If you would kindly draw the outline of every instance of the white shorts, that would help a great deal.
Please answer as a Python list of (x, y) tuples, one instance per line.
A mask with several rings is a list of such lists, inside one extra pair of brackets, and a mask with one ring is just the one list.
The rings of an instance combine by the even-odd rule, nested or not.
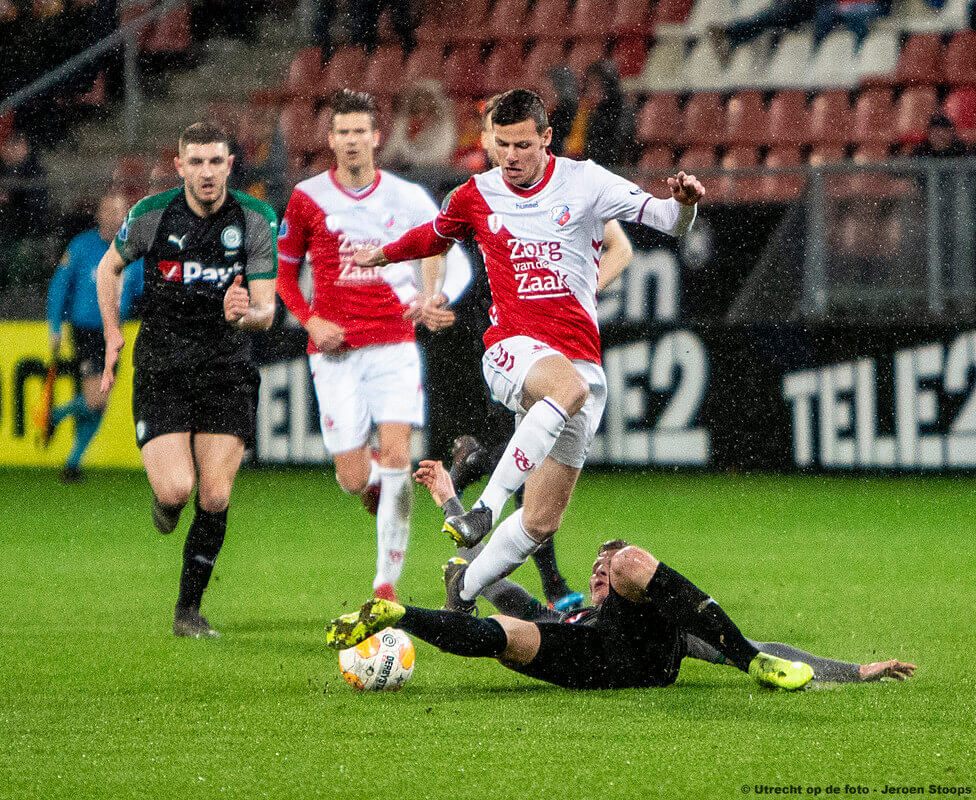
[(424, 403), (419, 352), (414, 342), (398, 343), (363, 347), (337, 354), (309, 354), (309, 363), (319, 408), (321, 431), (326, 448), (333, 454), (353, 450), (367, 443), (373, 423), (403, 423), (420, 427), (424, 422)]
[[(488, 349), (482, 359), (483, 374), (493, 399), (516, 413), (516, 419), (519, 423), (527, 410), (522, 405), (522, 388), (530, 370), (540, 359), (561, 354), (550, 346), (526, 336), (515, 336), (502, 340)], [(602, 418), (607, 398), (607, 385), (605, 373), (600, 366), (590, 361), (575, 359), (571, 362), (589, 386), (589, 395), (582, 409), (567, 422), (549, 455), (562, 464), (579, 470), (583, 465)]]

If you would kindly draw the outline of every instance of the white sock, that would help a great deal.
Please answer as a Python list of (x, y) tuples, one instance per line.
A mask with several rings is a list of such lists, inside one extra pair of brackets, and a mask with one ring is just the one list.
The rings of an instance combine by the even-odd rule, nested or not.
[(381, 468), (378, 462), (371, 458), (370, 463), (370, 470), (367, 482), (367, 486), (379, 485), (380, 481), (380, 472)]
[(520, 508), (504, 520), (493, 533), (484, 548), (468, 566), (464, 576), (464, 583), (460, 593), (461, 598), (466, 601), (474, 599), (483, 588), (508, 575), (527, 560), (531, 554), (541, 545), (528, 535), (522, 523), (523, 510)]
[(379, 467), (380, 498), (377, 513), (377, 558), (376, 575), (373, 585), (374, 589), (383, 584), (395, 585), (401, 574), (409, 536), (409, 525), (413, 494), (409, 468), (389, 468)]
[(528, 476), (550, 452), (569, 418), (565, 410), (548, 396), (536, 402), (523, 418), (514, 433), (475, 506), (483, 505), (492, 511), (492, 525), (498, 522), (507, 499), (524, 483)]

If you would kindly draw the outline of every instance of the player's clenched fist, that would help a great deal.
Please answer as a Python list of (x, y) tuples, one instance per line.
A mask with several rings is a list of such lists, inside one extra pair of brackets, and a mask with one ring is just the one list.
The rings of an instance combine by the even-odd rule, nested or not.
[(353, 254), (353, 259), (358, 266), (363, 267), (385, 266), (389, 263), (383, 253), (383, 249), (380, 245), (375, 247), (367, 247), (361, 248)]
[(248, 312), (250, 305), (250, 298), (248, 290), (242, 284), (243, 277), (238, 275), (231, 286), (229, 286), (224, 296), (224, 309), (225, 319), (232, 324), (239, 322)]
[(694, 176), (681, 171), (675, 177), (666, 179), (673, 198), (679, 203), (690, 206), (696, 204), (705, 194), (705, 190), (703, 184)]

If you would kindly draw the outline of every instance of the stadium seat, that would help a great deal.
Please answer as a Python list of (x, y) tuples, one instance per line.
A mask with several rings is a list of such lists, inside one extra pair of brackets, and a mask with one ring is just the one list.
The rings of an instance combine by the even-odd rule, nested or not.
[(902, 85), (925, 84), (940, 84), (943, 78), (942, 63), (942, 39), (939, 33), (917, 33), (908, 38), (901, 53), (896, 70), (896, 81)]
[(976, 31), (968, 30), (954, 33), (945, 51), (944, 68), (946, 81), (950, 87), (969, 86), (976, 86)]
[(634, 77), (641, 74), (647, 59), (648, 46), (646, 40), (643, 36), (629, 35), (624, 35), (618, 38), (612, 49), (611, 56), (616, 63), (622, 78)]
[(483, 74), (483, 93), (489, 95), (509, 90), (521, 86), (524, 80), (523, 61), (523, 45), (519, 42), (511, 41), (497, 43), (484, 65)]
[(719, 93), (704, 92), (693, 95), (688, 101), (684, 110), (684, 120), (680, 130), (680, 137), (678, 141), (690, 145), (706, 145), (713, 146), (721, 144), (724, 137), (724, 110), (722, 106), (722, 97)]
[(845, 161), (845, 147), (841, 144), (824, 143), (816, 146), (812, 149), (808, 161), (811, 166), (819, 166), (825, 164), (833, 164)]
[(695, 0), (658, 0), (653, 9), (652, 16), (653, 25), (656, 27), (660, 25), (683, 25), (688, 18)]
[(441, 2), (425, 4), (419, 25), (416, 31), (416, 37), (421, 46), (425, 44), (443, 46), (448, 41), (452, 28), (459, 13), (459, 7), (465, 0), (445, 0)]
[(700, 35), (706, 34), (709, 29), (715, 26), (725, 24), (729, 18), (730, 4), (728, 0), (695, 0), (687, 19), (685, 27), (688, 33)]
[(607, 0), (577, 0), (571, 10), (565, 31), (565, 35), (576, 40), (591, 40), (598, 39), (605, 44), (611, 33), (610, 29), (614, 14), (612, 3)]
[(480, 46), (475, 43), (456, 46), (444, 61), (443, 76), (444, 87), (448, 94), (464, 97), (475, 97), (485, 94), (482, 84), (483, 70), (480, 60)]
[(765, 142), (776, 147), (806, 145), (810, 140), (810, 121), (806, 106), (806, 93), (799, 90), (780, 91), (771, 99), (767, 116), (767, 136)]
[(89, 89), (82, 93), (75, 96), (72, 102), (79, 110), (84, 111), (92, 112), (103, 109), (107, 106), (107, 92), (105, 72), (101, 70), (95, 78)]
[(880, 87), (863, 90), (855, 102), (851, 141), (860, 144), (880, 144), (889, 145), (896, 139), (893, 127), (894, 116), (890, 90)]
[(768, 85), (772, 88), (790, 89), (797, 88), (813, 88), (817, 85), (810, 77), (810, 63), (813, 53), (813, 39), (812, 30), (807, 26), (806, 28), (787, 34), (780, 39), (777, 47), (770, 61), (767, 73), (768, 77)]
[(912, 86), (903, 92), (896, 105), (895, 118), (895, 133), (904, 153), (926, 140), (929, 120), (938, 107), (937, 93), (934, 86)]
[(764, 175), (761, 180), (761, 194), (764, 201), (771, 202), (787, 202), (793, 200), (801, 194), (805, 186), (806, 178), (805, 172), (801, 167), (804, 163), (800, 147), (773, 147), (766, 157), (765, 166), (771, 169), (777, 169), (795, 167), (795, 171)]
[(112, 185), (126, 197), (131, 205), (147, 194), (149, 181), (149, 168), (144, 157), (137, 154), (128, 154), (120, 158), (112, 174)]
[(617, 36), (623, 36), (634, 35), (644, 37), (653, 34), (653, 26), (651, 14), (651, 8), (653, 3), (648, 0), (619, 0), (611, 24), (611, 32)]
[(636, 78), (624, 80), (624, 87), (629, 91), (651, 92), (656, 91), (672, 91), (683, 87), (683, 81), (679, 73), (682, 61), (683, 42), (676, 40), (659, 40), (649, 52), (642, 71)]
[(286, 92), (290, 98), (310, 98), (314, 96), (322, 80), (321, 50), (315, 47), (301, 49), (294, 57), (290, 65), (285, 85)]
[(661, 144), (671, 144), (678, 141), (683, 115), (678, 102), (678, 96), (673, 93), (658, 93), (650, 96), (639, 111), (636, 124), (636, 140), (640, 145)]
[(675, 165), (677, 169), (688, 171), (697, 172), (712, 170), (716, 167), (716, 152), (714, 147), (706, 145), (694, 145), (686, 149), (678, 159)]
[(282, 111), (279, 120), (279, 124), (286, 147), (290, 154), (304, 154), (312, 152), (316, 149), (314, 139), (314, 123), (315, 117), (312, 102), (304, 100), (290, 102)]
[(857, 85), (857, 75), (855, 69), (857, 58), (856, 40), (854, 34), (848, 30), (834, 29), (823, 41), (813, 56), (809, 66), (809, 77), (813, 85), (825, 88), (852, 88)]
[(486, 29), (486, 37), (497, 42), (523, 41), (529, 38), (525, 23), (528, 11), (529, 0), (498, 0), (491, 10), (489, 16)]
[[(722, 196), (741, 202), (757, 202), (762, 199), (763, 185), (763, 178), (759, 175), (722, 175), (715, 182), (718, 193)], [(759, 164), (759, 152), (757, 148), (745, 146), (736, 146), (728, 149), (722, 159), (721, 164), (723, 170), (739, 170), (756, 168)]]
[(858, 81), (862, 87), (872, 85), (889, 85), (894, 84), (899, 56), (899, 35), (894, 31), (877, 27), (869, 33), (858, 51), (855, 70)]
[(851, 159), (856, 163), (878, 163), (887, 161), (891, 156), (891, 149), (889, 144), (883, 141), (870, 141), (859, 145), (855, 150)]
[(976, 87), (966, 87), (953, 90), (944, 101), (944, 112), (953, 122), (957, 130), (958, 135), (965, 141), (970, 144), (976, 143)]
[(522, 65), (526, 81), (530, 83), (544, 80), (549, 69), (565, 62), (563, 42), (548, 39), (537, 42), (526, 56)]
[(573, 45), (567, 55), (566, 62), (569, 67), (576, 75), (581, 81), (588, 66), (605, 57), (606, 53), (606, 45), (603, 39), (586, 39), (577, 42)]
[(488, 38), (487, 27), (489, 20), (489, 0), (464, 0), (458, 7), (457, 13), (447, 23), (447, 43), (459, 44), (483, 41)]
[(155, 193), (166, 191), (176, 187), (181, 180), (174, 163), (173, 159), (176, 154), (175, 150), (164, 148), (159, 153), (149, 172), (149, 183), (148, 192)]
[(851, 141), (851, 131), (852, 115), (847, 91), (834, 91), (821, 92), (813, 100), (810, 107), (810, 141), (815, 145), (845, 145)]
[(0, 116), (0, 145), (1, 147), (13, 130), (14, 124), (14, 111), (11, 110)]
[(565, 25), (570, 12), (571, 0), (537, 0), (531, 9), (525, 23), (525, 29), (529, 36), (538, 40), (559, 40), (563, 42), (567, 37)]
[(444, 49), (442, 45), (428, 42), (419, 44), (409, 55), (404, 66), (404, 83), (409, 85), (425, 79), (441, 80), (443, 73), (444, 55)]
[(674, 153), (671, 147), (663, 145), (652, 145), (644, 149), (638, 163), (638, 168), (643, 171), (670, 172), (672, 166), (674, 162)]
[(689, 89), (696, 91), (708, 91), (723, 90), (728, 88), (723, 79), (723, 71), (719, 60), (710, 42), (705, 37), (694, 47), (684, 60), (681, 69), (681, 76), (685, 86)]
[(721, 86), (730, 90), (763, 87), (776, 79), (768, 73), (769, 60), (766, 54), (766, 41), (761, 41), (741, 45), (735, 49), (728, 67), (722, 71), (719, 81)]
[(404, 65), (402, 49), (398, 46), (380, 47), (371, 57), (365, 71), (363, 82), (363, 89), (375, 96), (387, 96), (400, 94), (404, 87)]
[(763, 104), (762, 92), (754, 90), (737, 92), (729, 100), (726, 107), (726, 127), (724, 139), (726, 144), (758, 146), (767, 140), (767, 113)]
[(319, 85), (319, 96), (328, 97), (337, 91), (346, 88), (357, 90), (361, 88), (365, 71), (365, 55), (362, 49), (358, 47), (345, 47), (335, 52), (323, 71), (323, 75)]
[(143, 45), (144, 52), (151, 53), (187, 53), (192, 45), (189, 4), (184, 3), (178, 5), (155, 22), (151, 33)]

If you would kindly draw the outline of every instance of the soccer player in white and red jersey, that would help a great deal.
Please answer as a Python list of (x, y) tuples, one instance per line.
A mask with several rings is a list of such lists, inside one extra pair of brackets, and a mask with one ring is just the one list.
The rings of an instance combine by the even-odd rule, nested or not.
[[(446, 257), (399, 265), (394, 271), (359, 267), (351, 257), (358, 248), (392, 241), (406, 231), (435, 217), (438, 207), (423, 188), (375, 167), (374, 155), (379, 143), (374, 101), (368, 94), (346, 90), (335, 96), (328, 142), (335, 154), (337, 167), (297, 184), (285, 212), (279, 235), (278, 294), (309, 335), (308, 353), (324, 442), (334, 460), (337, 480), (344, 491), (365, 497), (378, 483), (377, 525), (378, 555), (373, 589), (376, 597), (395, 599), (395, 585), (401, 573), (408, 540), (412, 489), (409, 474), (411, 430), (424, 423), (424, 405), (419, 354), (414, 337), (414, 322), (422, 322), (433, 331), (451, 324), (454, 317), (446, 305), (458, 298), (471, 278), (470, 265), (460, 248), (453, 248)], [(307, 255), (315, 287), (310, 305), (297, 284), (300, 262)], [(369, 439), (374, 424), (379, 436), (378, 460), (372, 460)], [(418, 295), (416, 271), (424, 273), (424, 292)]]
[(450, 195), (434, 222), (415, 228), (390, 245), (365, 247), (354, 256), (359, 265), (381, 265), (443, 253), (456, 241), (473, 235), (484, 254), (493, 298), (492, 325), (484, 336), (483, 372), (494, 398), (518, 414), (521, 421), (473, 510), (448, 518), (444, 526), (457, 543), (470, 547), (482, 539), (497, 525), (507, 499), (525, 483), (524, 505), (500, 524), (483, 551), (448, 583), (448, 608), (473, 612), (474, 599), (483, 587), (514, 570), (558, 529), (603, 412), (606, 399), (606, 379), (602, 369), (596, 305), (600, 244), (607, 219), (637, 222), (678, 237), (690, 229), (705, 187), (693, 176), (681, 172), (667, 181), (672, 197), (663, 201), (590, 161), (580, 162), (553, 156), (546, 150), (552, 135), (542, 100), (532, 92), (514, 89), (500, 100), (492, 112), (494, 157), (499, 167), (474, 177)]

